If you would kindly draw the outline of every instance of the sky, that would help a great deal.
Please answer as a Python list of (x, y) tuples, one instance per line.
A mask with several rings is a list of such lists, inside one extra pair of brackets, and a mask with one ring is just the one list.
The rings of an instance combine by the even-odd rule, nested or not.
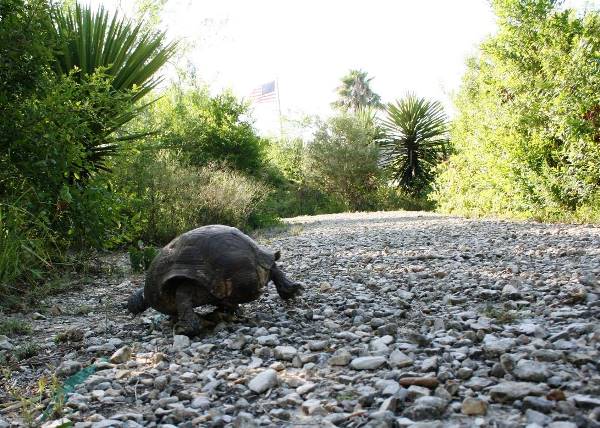
[[(467, 57), (476, 53), (478, 44), (496, 29), (495, 19), (488, 0), (286, 0), (167, 0), (161, 15), (162, 25), (170, 38), (181, 40), (187, 50), (175, 60), (178, 66), (193, 67), (198, 77), (208, 84), (214, 94), (228, 88), (241, 97), (247, 97), (255, 87), (274, 80), (278, 82), (280, 102), (253, 105), (254, 124), (261, 133), (277, 135), (280, 131), (279, 108), (284, 117), (295, 119), (305, 115), (329, 116), (340, 78), (351, 69), (362, 69), (372, 77), (372, 88), (386, 102), (394, 101), (410, 91), (417, 95), (442, 101), (449, 115), (453, 115), (452, 94), (459, 89)], [(126, 13), (131, 10), (132, 0), (87, 0), (93, 4), (103, 4), (109, 8), (119, 8)], [(600, 0), (567, 0), (566, 6), (583, 7), (600, 6)]]

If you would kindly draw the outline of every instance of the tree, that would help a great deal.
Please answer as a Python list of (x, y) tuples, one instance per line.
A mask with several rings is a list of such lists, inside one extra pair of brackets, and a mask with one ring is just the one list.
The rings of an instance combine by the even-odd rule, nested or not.
[(380, 170), (378, 165), (379, 151), (377, 146), (374, 142), (376, 131), (365, 115), (361, 117), (345, 113), (330, 119), (326, 122), (321, 124), (315, 135), (314, 140), (308, 147), (305, 171), (309, 184), (342, 200), (348, 209), (355, 210), (367, 210), (373, 208), (375, 204), (374, 195), (379, 184)]
[(159, 129), (157, 136), (161, 146), (178, 151), (184, 164), (202, 166), (213, 163), (224, 163), (234, 169), (256, 175), (260, 174), (265, 158), (266, 141), (257, 135), (247, 117), (248, 106), (236, 98), (233, 94), (226, 92), (213, 97), (209, 93), (208, 88), (195, 86), (189, 87), (174, 86), (165, 92), (163, 97), (150, 108), (149, 113), (150, 123), (143, 126)]
[(367, 79), (368, 73), (360, 70), (350, 70), (348, 74), (341, 78), (342, 84), (336, 90), (339, 99), (332, 104), (332, 106), (339, 109), (344, 112), (349, 111), (356, 111), (361, 108), (368, 107), (373, 107), (377, 108), (381, 107), (380, 96), (372, 91), (370, 85), (373, 77)]
[(600, 88), (600, 14), (596, 9), (582, 14), (560, 7), (560, 2), (552, 0), (496, 0), (491, 3), (498, 18), (498, 32), (482, 43), (479, 54), (468, 62), (462, 87), (456, 99), (457, 115), (452, 128), (452, 139), (456, 152), (444, 166), (438, 180), (436, 197), (443, 210), (464, 213), (506, 215), (529, 218), (567, 219), (592, 212), (599, 214), (600, 186)]
[(382, 122), (382, 130), (384, 135), (379, 141), (382, 151), (382, 163), (388, 169), (394, 182), (403, 190), (413, 196), (421, 195), (427, 190), (434, 177), (434, 168), (447, 156), (449, 143), (447, 133), (447, 119), (442, 106), (438, 101), (431, 101), (408, 94), (405, 98), (389, 104), (385, 108), (387, 116)]

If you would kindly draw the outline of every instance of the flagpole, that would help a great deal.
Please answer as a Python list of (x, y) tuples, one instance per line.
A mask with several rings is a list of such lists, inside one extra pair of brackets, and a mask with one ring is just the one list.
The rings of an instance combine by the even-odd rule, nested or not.
[(280, 94), (279, 81), (277, 76), (276, 80), (277, 94), (278, 111), (279, 115), (280, 131), (280, 137), (282, 141), (283, 139), (283, 134), (282, 117), (280, 99)]

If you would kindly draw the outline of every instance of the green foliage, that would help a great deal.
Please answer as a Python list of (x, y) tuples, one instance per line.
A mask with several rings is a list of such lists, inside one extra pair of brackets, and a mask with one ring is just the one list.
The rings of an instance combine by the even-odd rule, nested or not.
[(425, 194), (429, 189), (429, 184), (433, 181), (435, 167), (448, 155), (447, 119), (442, 106), (439, 102), (419, 98), (409, 93), (406, 97), (386, 106), (387, 117), (382, 121), (382, 131), (384, 135), (379, 141), (381, 147), (383, 164), (389, 172), (394, 183), (409, 195), (416, 196)]
[(0, 335), (6, 335), (10, 336), (17, 335), (28, 335), (32, 332), (31, 325), (26, 322), (25, 321), (13, 318), (11, 318), (0, 321)]
[(231, 168), (251, 174), (259, 174), (264, 162), (266, 141), (258, 137), (251, 124), (247, 119), (248, 107), (227, 92), (211, 97), (206, 87), (202, 88), (193, 87), (189, 88), (171, 87), (151, 109), (148, 119), (150, 126), (160, 130), (157, 140), (161, 146), (177, 152), (185, 163), (197, 166), (203, 166), (215, 162), (227, 164)]
[(74, 9), (55, 9), (53, 15), (56, 31), (55, 35), (59, 48), (55, 53), (54, 67), (59, 76), (69, 75), (77, 82), (87, 86), (90, 76), (96, 76), (101, 72), (108, 86), (108, 93), (122, 99), (111, 104), (89, 102), (89, 109), (102, 115), (95, 123), (92, 117), (87, 118), (87, 124), (94, 130), (95, 138), (89, 141), (84, 140), (85, 156), (89, 167), (83, 171), (82, 177), (87, 179), (94, 170), (108, 170), (107, 163), (110, 157), (116, 153), (119, 142), (141, 137), (146, 133), (122, 135), (116, 134), (127, 123), (137, 116), (148, 105), (143, 105), (133, 108), (134, 104), (147, 94), (160, 83), (161, 79), (155, 76), (157, 72), (175, 52), (176, 44), (165, 44), (165, 34), (160, 32), (156, 33), (143, 29), (143, 21), (135, 25), (124, 19), (120, 19), (116, 13), (111, 16), (101, 7), (95, 14), (89, 7), (83, 8), (77, 4)]
[(171, 152), (164, 150), (156, 152), (147, 147), (136, 155), (132, 154), (122, 160), (115, 178), (115, 184), (119, 193), (128, 195), (133, 213), (137, 215), (135, 222), (138, 226), (139, 237), (145, 242), (164, 244), (179, 234), (202, 225), (218, 223), (243, 228), (247, 228), (250, 217), (267, 195), (270, 189), (260, 181), (233, 169), (215, 164), (198, 167), (182, 164)]
[(44, 270), (50, 268), (53, 254), (56, 249), (56, 236), (48, 227), (43, 218), (36, 217), (19, 206), (21, 201), (15, 201), (15, 205), (0, 204), (0, 300), (6, 301), (8, 294), (18, 293), (19, 289), (15, 285), (16, 280), (24, 280), (28, 282), (33, 282), (40, 279)]
[(140, 243), (138, 243), (138, 247), (131, 248), (129, 251), (129, 258), (131, 267), (134, 272), (143, 272), (148, 269), (153, 259), (155, 258), (159, 251), (157, 248), (150, 246), (143, 246), (140, 240)]
[(593, 11), (579, 17), (574, 10), (560, 10), (552, 0), (519, 1), (515, 0), (493, 1), (498, 18), (499, 32), (482, 44), (479, 56), (469, 61), (462, 88), (457, 98), (458, 115), (450, 132), (457, 152), (442, 169), (435, 196), (444, 211), (478, 215), (489, 214), (555, 220), (592, 220), (600, 218), (598, 201), (600, 197), (600, 19), (600, 13)]
[(376, 191), (380, 183), (379, 150), (374, 141), (378, 131), (366, 119), (354, 115), (344, 114), (332, 118), (326, 122), (321, 124), (315, 135), (314, 141), (307, 148), (305, 171), (308, 183), (315, 188), (338, 198), (344, 203), (347, 209), (354, 210), (366, 210), (374, 208), (373, 195)]
[(134, 89), (131, 101), (134, 102), (141, 99), (160, 83), (160, 78), (155, 76), (157, 71), (164, 65), (175, 52), (176, 43), (165, 43), (165, 33), (145, 30), (143, 20), (136, 25), (120, 17), (116, 13), (111, 16), (101, 6), (95, 14), (90, 7), (81, 7), (78, 3), (72, 10), (55, 9), (53, 17), (60, 49), (56, 53), (55, 69), (59, 75), (69, 74), (74, 68), (82, 71), (81, 77), (93, 74), (99, 69), (104, 69), (107, 75), (111, 77), (111, 84), (115, 91), (127, 92)]
[(361, 108), (370, 107), (379, 108), (381, 105), (380, 100), (380, 96), (372, 91), (370, 85), (373, 78), (368, 78), (368, 73), (361, 70), (350, 70), (348, 74), (342, 77), (342, 83), (336, 90), (339, 99), (331, 105), (343, 112), (351, 111), (355, 112)]

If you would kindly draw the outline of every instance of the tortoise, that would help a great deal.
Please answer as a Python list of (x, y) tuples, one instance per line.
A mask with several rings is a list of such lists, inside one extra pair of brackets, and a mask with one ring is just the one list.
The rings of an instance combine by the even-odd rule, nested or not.
[(176, 332), (190, 336), (200, 334), (201, 324), (193, 308), (203, 305), (213, 305), (230, 312), (235, 311), (239, 304), (253, 301), (259, 298), (269, 281), (273, 282), (280, 297), (285, 300), (292, 298), (301, 292), (303, 286), (288, 279), (275, 262), (280, 258), (280, 251), (273, 252), (261, 247), (251, 238), (236, 228), (222, 225), (210, 225), (191, 230), (175, 238), (163, 248), (150, 265), (146, 274), (144, 287), (134, 292), (128, 299), (127, 308), (132, 314), (138, 314), (151, 307), (162, 313), (173, 316), (177, 320)]

